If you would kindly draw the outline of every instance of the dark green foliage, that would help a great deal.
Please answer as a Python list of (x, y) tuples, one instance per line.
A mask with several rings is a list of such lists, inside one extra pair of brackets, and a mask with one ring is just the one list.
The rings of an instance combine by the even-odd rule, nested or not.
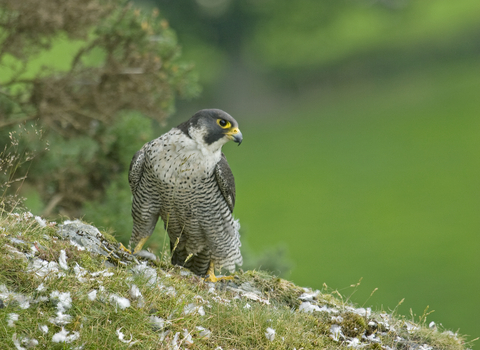
[[(218, 63), (213, 69), (218, 70), (218, 66), (225, 66), (221, 53), (231, 57), (236, 65), (240, 61), (258, 74), (270, 72), (269, 79), (276, 82), (281, 81), (297, 87), (330, 79), (336, 82), (353, 74), (376, 74), (381, 76), (386, 72), (424, 63), (428, 61), (463, 57), (467, 54), (478, 54), (477, 36), (480, 29), (478, 19), (479, 3), (474, 0), (467, 0), (455, 4), (447, 0), (430, 2), (395, 0), (373, 1), (323, 0), (314, 1), (310, 0), (291, 1), (287, 0), (261, 1), (227, 0), (214, 2), (189, 0), (179, 2), (168, 0), (148, 0), (166, 13), (173, 26), (177, 28), (180, 39), (190, 44), (185, 50), (187, 55), (200, 60), (198, 46), (202, 45), (203, 51), (211, 52), (207, 60), (216, 59)], [(199, 65), (199, 70), (205, 80), (219, 78), (205, 70), (209, 63)]]

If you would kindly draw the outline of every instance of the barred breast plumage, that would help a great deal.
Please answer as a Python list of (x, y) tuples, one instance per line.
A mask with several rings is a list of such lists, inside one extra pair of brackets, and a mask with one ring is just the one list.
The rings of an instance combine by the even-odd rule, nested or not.
[(130, 245), (138, 247), (143, 244), (153, 231), (159, 216), (161, 217), (169, 236), (172, 253), (172, 263), (188, 268), (198, 275), (206, 275), (210, 263), (233, 272), (236, 264), (242, 265), (240, 247), (239, 222), (233, 218), (233, 209), (235, 201), (235, 187), (232, 173), (221, 150), (222, 145), (231, 139), (239, 143), (243, 140), (237, 122), (225, 112), (218, 110), (202, 110), (195, 114), (191, 119), (145, 145), (133, 158), (129, 175), (129, 180), (133, 196), (132, 213), (134, 224)]

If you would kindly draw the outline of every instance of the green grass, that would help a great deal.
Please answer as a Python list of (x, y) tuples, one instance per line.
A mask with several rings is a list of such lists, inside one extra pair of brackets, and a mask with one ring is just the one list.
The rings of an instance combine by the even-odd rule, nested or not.
[(407, 298), (401, 312), (409, 312), (409, 306), (418, 314), (428, 305), (436, 311), (428, 318), (475, 337), (480, 336), (480, 305), (478, 299), (480, 264), (479, 214), (480, 202), (480, 106), (478, 102), (480, 65), (476, 62), (465, 61), (408, 72), (394, 79), (360, 81), (301, 97), (287, 110), (270, 115), (246, 118), (237, 115), (245, 139), (240, 148), (227, 146), (225, 150), (237, 181), (236, 217), (240, 218), (244, 232), (243, 239), (257, 252), (278, 244), (288, 246), (289, 256), (295, 265), (290, 277), (296, 283), (318, 288), (324, 283), (340, 289), (363, 278), (362, 286), (353, 298), (362, 304), (375, 287), (380, 289), (368, 302), (391, 309), (403, 298)]
[[(326, 289), (315, 298), (317, 304), (337, 309), (335, 315), (342, 316), (334, 321), (328, 312), (303, 313), (297, 310), (300, 304), (299, 297), (305, 290), (287, 281), (256, 271), (236, 273), (234, 281), (238, 285), (247, 282), (258, 290), (264, 300), (269, 299), (269, 305), (242, 297), (235, 298), (236, 293), (225, 289), (226, 284), (219, 282), (212, 293), (211, 286), (198, 277), (173, 267), (164, 261), (153, 265), (157, 275), (156, 283), (149, 285), (149, 278), (141, 274), (132, 275), (130, 270), (134, 265), (105, 268), (105, 260), (77, 249), (59, 238), (54, 223), (42, 228), (31, 215), (13, 216), (0, 211), (0, 261), (2, 268), (0, 272), (0, 292), (3, 304), (0, 310), (0, 338), (5, 348), (14, 349), (16, 339), (21, 347), (27, 345), (21, 341), (37, 342), (37, 347), (52, 349), (128, 349), (172, 349), (172, 341), (178, 332), (178, 344), (181, 348), (200, 349), (230, 348), (241, 349), (337, 349), (346, 348), (346, 342), (332, 340), (331, 325), (340, 324), (346, 337), (356, 338), (363, 342), (362, 334), (374, 335), (385, 346), (395, 346), (399, 335), (409, 344), (428, 345), (437, 349), (460, 350), (466, 348), (461, 336), (457, 338), (442, 331), (428, 328), (425, 317), (416, 322), (401, 316), (388, 316), (388, 321), (395, 330), (380, 324), (387, 316), (374, 311), (371, 315), (360, 316), (348, 307), (355, 307), (339, 292)], [(29, 267), (34, 258), (52, 262), (58, 262), (62, 250), (66, 251), (68, 268), (39, 277)], [(67, 325), (56, 325), (51, 319), (57, 318), (60, 302), (51, 296), (56, 292), (69, 293), (70, 303), (63, 312), (71, 317)], [(112, 293), (129, 300), (130, 305), (124, 308), (114, 304), (110, 297)], [(63, 330), (75, 338), (67, 343), (55, 343), (54, 338)], [(204, 314), (184, 312), (189, 304), (204, 308)], [(155, 328), (150, 320), (152, 316), (164, 319), (164, 328)], [(133, 284), (139, 287), (143, 300), (133, 297), (129, 290)], [(73, 269), (79, 266), (85, 268), (84, 280), (79, 279)], [(269, 340), (264, 334), (269, 327), (276, 331), (275, 339)], [(203, 337), (197, 329), (199, 325), (211, 331), (210, 337)], [(97, 298), (91, 301), (87, 294), (97, 289)], [(370, 343), (365, 349), (381, 349), (379, 344)], [(38, 251), (27, 259), (25, 253), (33, 254), (31, 248), (35, 243)], [(90, 274), (99, 271), (108, 272), (92, 278)], [(190, 334), (193, 344), (188, 345), (185, 332)], [(29, 307), (22, 306), (22, 297), (30, 302)], [(406, 326), (417, 326), (415, 330), (409, 332)], [(48, 332), (43, 332), (39, 326), (48, 326)], [(12, 313), (19, 317), (11, 323)], [(124, 334), (123, 343), (119, 336), (120, 332)]]

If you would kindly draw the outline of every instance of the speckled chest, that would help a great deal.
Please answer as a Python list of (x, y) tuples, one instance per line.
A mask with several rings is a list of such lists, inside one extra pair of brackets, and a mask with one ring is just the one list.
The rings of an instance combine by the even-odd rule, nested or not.
[(169, 132), (154, 140), (150, 143), (147, 151), (149, 162), (149, 167), (159, 182), (168, 187), (172, 186), (177, 189), (194, 188), (196, 184), (211, 178), (215, 168), (221, 157), (221, 149), (215, 152), (211, 152), (179, 130), (174, 128)]

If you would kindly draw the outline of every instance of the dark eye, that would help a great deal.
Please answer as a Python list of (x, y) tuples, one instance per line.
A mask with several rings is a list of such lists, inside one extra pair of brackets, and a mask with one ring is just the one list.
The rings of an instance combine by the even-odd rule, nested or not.
[(224, 129), (230, 128), (231, 124), (230, 122), (223, 119), (217, 119), (217, 124)]

